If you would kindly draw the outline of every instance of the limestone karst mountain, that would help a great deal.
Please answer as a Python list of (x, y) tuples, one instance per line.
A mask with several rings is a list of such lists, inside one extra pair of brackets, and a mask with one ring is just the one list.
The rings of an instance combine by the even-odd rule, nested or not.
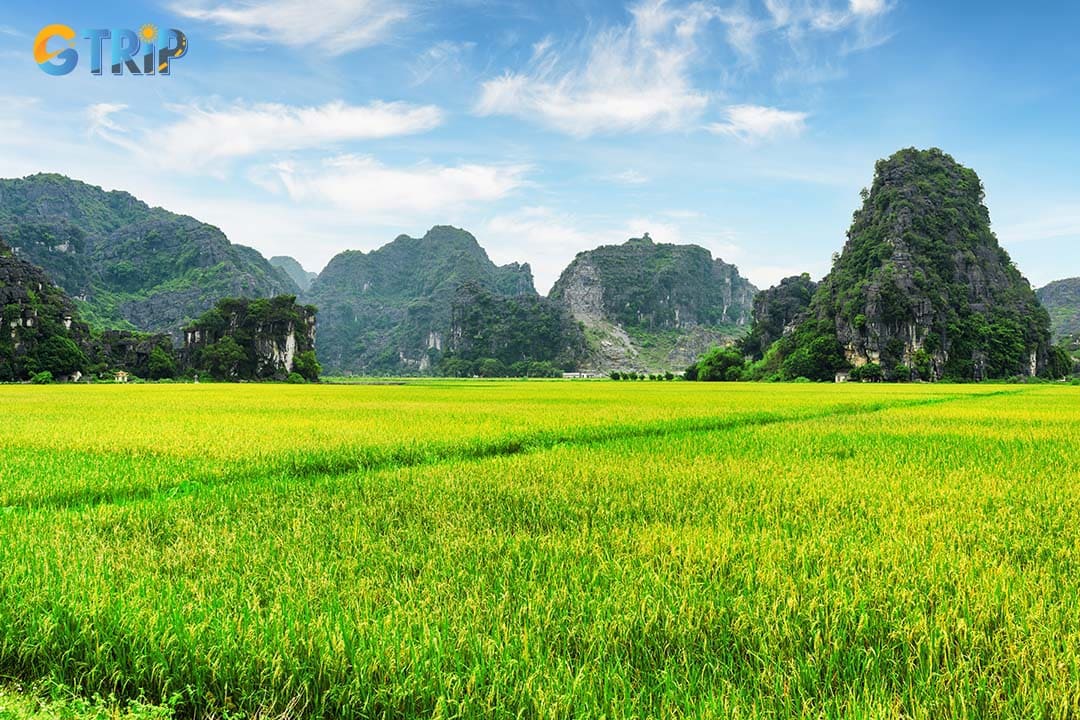
[(647, 234), (622, 244), (603, 246), (578, 254), (554, 285), (550, 297), (567, 305), (575, 318), (584, 324), (590, 339), (590, 367), (597, 369), (627, 369), (649, 371), (683, 368), (708, 347), (729, 342), (745, 334), (750, 324), (756, 289), (734, 266), (713, 258), (708, 250), (699, 246), (656, 243)]
[(419, 239), (403, 235), (388, 244), (371, 252), (347, 251), (334, 256), (303, 297), (320, 309), (320, 330), (317, 344), (320, 361), (331, 371), (357, 374), (431, 372), (448, 347), (453, 302), (458, 291), (465, 283), (476, 283), (479, 287), (502, 296), (536, 296), (530, 266), (515, 263), (500, 267), (495, 265), (472, 235), (454, 227), (436, 226)]
[(818, 286), (805, 317), (794, 332), (778, 341), (766, 371), (785, 377), (831, 378), (837, 369), (877, 363), (887, 377), (911, 373), (915, 378), (970, 380), (1036, 374), (1046, 365), (1050, 343), (1049, 317), (1030, 286), (992, 233), (982, 183), (976, 174), (940, 150), (905, 149), (878, 163), (874, 181), (855, 217), (842, 252), (835, 259), (831, 272)]
[(272, 266), (286, 273), (302, 292), (308, 292), (313, 281), (318, 277), (318, 273), (312, 272), (307, 270), (295, 259), (289, 256), (272, 256), (268, 261)]
[(1040, 301), (1050, 314), (1053, 334), (1056, 341), (1063, 341), (1080, 334), (1080, 278), (1072, 278), (1052, 282), (1037, 291), (1037, 295)]
[(256, 250), (231, 243), (219, 229), (193, 218), (150, 207), (127, 192), (110, 191), (56, 174), (39, 174), (20, 179), (0, 180), (0, 233), (23, 258), (44, 269), (50, 278), (76, 300), (85, 320), (96, 326), (169, 333), (179, 340), (182, 326), (227, 296), (268, 297), (279, 294), (296, 294), (299, 289), (286, 274), (270, 265)]

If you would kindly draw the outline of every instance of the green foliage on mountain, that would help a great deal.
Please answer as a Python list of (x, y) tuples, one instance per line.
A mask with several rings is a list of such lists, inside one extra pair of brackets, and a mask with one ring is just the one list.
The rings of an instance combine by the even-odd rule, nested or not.
[(1072, 278), (1053, 282), (1037, 291), (1037, 295), (1040, 301), (1050, 314), (1053, 334), (1056, 341), (1065, 340), (1074, 335), (1080, 334), (1080, 278)]
[(9, 246), (0, 240), (0, 381), (26, 380), (45, 372), (58, 379), (85, 371), (89, 362), (82, 347), (89, 338), (89, 328), (80, 321), (74, 305), (62, 290), (53, 284), (43, 271), (15, 254)]
[(771, 345), (792, 329), (807, 311), (817, 287), (808, 274), (784, 278), (778, 285), (758, 293), (753, 302), (753, 324), (750, 332), (742, 342), (741, 347), (744, 353), (756, 360), (760, 360)]
[(887, 380), (906, 373), (921, 379), (973, 380), (1033, 374), (1046, 369), (1050, 341), (1049, 316), (992, 232), (982, 184), (976, 174), (940, 150), (906, 149), (877, 164), (874, 182), (852, 224), (844, 250), (836, 257), (830, 275), (818, 286), (804, 320), (795, 331), (774, 343), (757, 367), (755, 376), (829, 380), (837, 370), (873, 363), (881, 367)]
[(749, 325), (755, 288), (739, 274), (737, 268), (711, 256), (708, 250), (699, 246), (654, 243), (647, 234), (620, 245), (603, 246), (578, 254), (555, 284), (549, 297), (567, 305), (575, 318), (584, 324), (591, 352), (586, 365), (595, 370), (664, 370), (680, 368), (709, 347), (743, 335)]
[(20, 179), (0, 180), (0, 231), (23, 258), (43, 268), (64, 290), (78, 301), (83, 317), (97, 327), (133, 328), (178, 334), (183, 324), (211, 307), (217, 299), (227, 296), (264, 297), (282, 293), (295, 294), (299, 289), (284, 273), (271, 266), (255, 249), (231, 244), (220, 230), (189, 217), (150, 207), (126, 192), (108, 191), (56, 174), (39, 174)]
[(272, 298), (247, 299), (243, 298), (225, 298), (185, 328), (184, 356), (190, 369), (204, 372), (220, 380), (236, 380), (285, 379), (294, 372), (309, 380), (317, 380), (321, 369), (314, 352), (316, 307), (297, 305), (295, 296), (283, 295)]
[(275, 256), (270, 258), (268, 262), (274, 267), (284, 272), (296, 285), (303, 292), (307, 292), (310, 288), (313, 281), (318, 277), (318, 273), (310, 272), (304, 269), (302, 265), (296, 260), (288, 256)]
[(442, 374), (454, 376), (554, 376), (575, 368), (587, 355), (586, 339), (582, 329), (562, 303), (532, 295), (507, 296), (491, 292), (478, 283), (470, 282), (459, 287), (452, 305), (452, 320), (448, 347), (439, 364)]
[(495, 266), (471, 234), (456, 228), (437, 225), (421, 238), (402, 236), (372, 252), (346, 251), (333, 258), (317, 279), (305, 297), (320, 307), (319, 357), (329, 372), (355, 374), (402, 374), (432, 371), (448, 345), (454, 298), (462, 285), (471, 281), (488, 292), (508, 296), (536, 296), (529, 265)]
[(654, 243), (646, 233), (642, 238), (629, 239), (625, 244), (603, 246), (578, 254), (553, 287), (550, 298), (567, 303), (575, 312), (596, 314), (625, 327), (674, 328), (696, 325), (715, 326), (749, 325), (755, 288), (738, 274), (737, 268), (711, 256), (708, 250), (699, 246)]

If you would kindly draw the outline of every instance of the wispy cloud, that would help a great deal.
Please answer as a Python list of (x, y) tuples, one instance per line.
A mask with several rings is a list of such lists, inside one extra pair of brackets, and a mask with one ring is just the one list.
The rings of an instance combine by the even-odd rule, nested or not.
[(477, 45), (472, 42), (460, 42), (442, 41), (435, 44), (422, 53), (410, 64), (409, 69), (413, 76), (413, 85), (418, 86), (428, 82), (437, 77), (460, 77), (466, 73), (466, 65), (465, 58)]
[(730, 135), (746, 142), (755, 142), (785, 136), (798, 136), (805, 130), (807, 114), (802, 112), (789, 111), (754, 105), (736, 105), (726, 109), (727, 119), (723, 122), (710, 124), (706, 129), (715, 134)]
[(8, 25), (0, 25), (0, 35), (3, 35), (13, 37), (26, 37), (26, 35), (13, 27)]
[(409, 167), (390, 167), (369, 156), (343, 155), (328, 159), (315, 166), (299, 166), (288, 162), (275, 164), (271, 169), (293, 201), (322, 202), (357, 213), (368, 213), (385, 217), (400, 213), (432, 213), (451, 209), (464, 204), (498, 200), (524, 184), (527, 167), (519, 165), (491, 165), (469, 164), (446, 166), (425, 164)]
[(695, 38), (712, 15), (704, 5), (697, 4), (675, 9), (662, 0), (655, 0), (632, 7), (630, 24), (604, 30), (590, 37), (582, 47), (557, 47), (550, 40), (537, 44), (527, 70), (508, 73), (483, 83), (481, 96), (474, 110), (481, 115), (510, 115), (538, 122), (578, 138), (606, 132), (679, 129), (692, 126), (708, 104), (708, 96), (693, 86), (690, 75), (696, 50)]
[(385, 42), (412, 14), (411, 4), (406, 0), (234, 0), (220, 3), (175, 3), (171, 8), (179, 15), (221, 26), (223, 38), (245, 41), (267, 42), (295, 47), (314, 46), (327, 55), (339, 55)]
[(1003, 243), (1011, 245), (1022, 243), (1069, 238), (1080, 238), (1080, 205), (1060, 205), (1055, 207), (1045, 208), (1035, 217), (997, 228), (996, 231)]
[[(181, 119), (149, 132), (154, 140), (152, 146), (164, 152), (171, 166), (198, 169), (218, 165), (221, 161), (268, 152), (320, 148), (339, 142), (375, 139), (420, 133), (436, 128), (442, 122), (442, 113), (437, 107), (378, 102), (360, 106), (336, 102), (314, 107), (291, 106), (278, 104), (239, 104), (210, 108), (196, 105), (182, 108)], [(110, 116), (125, 106), (98, 103), (90, 108), (91, 131), (105, 139), (128, 149), (150, 147), (150, 143), (136, 142), (110, 120)]]
[(783, 32), (794, 45), (800, 45), (807, 36), (817, 33), (832, 33), (845, 32), (847, 36), (839, 47), (841, 54), (866, 50), (886, 42), (892, 36), (882, 28), (881, 19), (893, 9), (895, 3), (887, 0), (849, 0), (845, 3), (838, 4), (833, 0), (765, 0), (766, 7), (770, 15), (775, 29)]
[(647, 183), (649, 179), (648, 176), (634, 169), (630, 169), (623, 171), (608, 175), (605, 179), (624, 185), (639, 185)]

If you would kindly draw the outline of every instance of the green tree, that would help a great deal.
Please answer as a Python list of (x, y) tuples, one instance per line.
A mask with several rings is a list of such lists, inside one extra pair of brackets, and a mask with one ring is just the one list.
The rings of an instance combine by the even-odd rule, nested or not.
[(1051, 346), (1046, 371), (1046, 375), (1053, 379), (1061, 379), (1071, 375), (1074, 371), (1076, 363), (1068, 349), (1062, 345)]
[(864, 382), (881, 382), (884, 378), (884, 372), (880, 365), (876, 363), (869, 363), (859, 368), (859, 378)]
[(745, 365), (743, 355), (736, 349), (730, 347), (726, 348), (716, 347), (711, 350), (700, 359), (696, 365), (697, 369), (697, 380), (706, 381), (736, 381), (741, 378)]
[(476, 363), (476, 374), (483, 378), (506, 377), (506, 367), (500, 360), (493, 358), (483, 358)]
[(49, 371), (55, 376), (63, 376), (83, 371), (86, 367), (88, 362), (86, 357), (75, 342), (69, 338), (59, 335), (51, 335), (38, 346), (36, 353), (38, 371)]
[(151, 352), (148, 360), (147, 369), (147, 374), (150, 379), (157, 380), (175, 377), (177, 371), (176, 364), (171, 354), (160, 346), (156, 346)]
[(317, 359), (316, 354), (313, 349), (299, 353), (296, 357), (294, 361), (293, 371), (309, 381), (317, 381), (322, 370), (321, 366)]
[(222, 380), (230, 379), (236, 375), (237, 368), (246, 358), (246, 353), (231, 336), (226, 336), (220, 340), (205, 347), (202, 351), (202, 363), (215, 379)]

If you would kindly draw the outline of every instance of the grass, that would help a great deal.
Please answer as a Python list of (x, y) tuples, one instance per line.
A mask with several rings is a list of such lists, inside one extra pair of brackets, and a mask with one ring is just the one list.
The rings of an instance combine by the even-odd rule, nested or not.
[(430, 382), (396, 386), (192, 386), (0, 387), (6, 426), (0, 470), (0, 675), (62, 684), (79, 694), (166, 705), (179, 715), (302, 715), (316, 717), (653, 717), (1066, 718), (1080, 716), (1080, 392), (1073, 387), (700, 385), (687, 383)]

